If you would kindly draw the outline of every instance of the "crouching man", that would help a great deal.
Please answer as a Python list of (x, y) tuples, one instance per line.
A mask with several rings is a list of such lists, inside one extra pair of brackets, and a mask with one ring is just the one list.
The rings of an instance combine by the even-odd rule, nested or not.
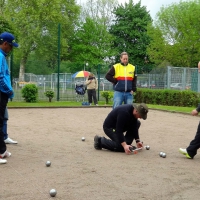
[(101, 150), (102, 148), (117, 152), (125, 152), (126, 154), (130, 154), (131, 152), (130, 148), (134, 147), (131, 145), (134, 139), (135, 139), (137, 147), (138, 148), (139, 148), (143, 147), (143, 143), (140, 140), (138, 131), (140, 126), (140, 121), (137, 119), (141, 118), (146, 121), (148, 110), (148, 108), (146, 104), (142, 103), (137, 105), (136, 104), (130, 105), (131, 104), (121, 105), (112, 110), (108, 115), (105, 120), (103, 125), (103, 129), (105, 133), (110, 139), (96, 135), (94, 138), (94, 148), (98, 150)]

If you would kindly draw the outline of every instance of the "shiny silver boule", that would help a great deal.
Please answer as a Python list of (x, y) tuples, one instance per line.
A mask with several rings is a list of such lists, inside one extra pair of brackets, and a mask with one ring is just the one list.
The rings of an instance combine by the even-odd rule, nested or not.
[(85, 139), (86, 138), (82, 137), (82, 141), (85, 141)]
[(150, 146), (148, 144), (146, 147), (146, 150), (150, 150)]
[(50, 192), (49, 192), (51, 197), (55, 197), (57, 193), (58, 192), (54, 189), (51, 189)]
[(166, 153), (163, 153), (162, 156), (164, 158), (166, 158)]
[(47, 167), (50, 167), (51, 166), (51, 162), (49, 161), (47, 161), (46, 164)]
[(161, 158), (163, 154), (163, 153), (164, 152), (160, 152), (159, 154)]

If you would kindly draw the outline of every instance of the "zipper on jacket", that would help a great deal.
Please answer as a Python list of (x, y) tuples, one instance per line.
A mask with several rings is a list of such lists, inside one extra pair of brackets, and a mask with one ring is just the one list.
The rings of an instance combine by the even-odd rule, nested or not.
[(127, 77), (126, 70), (126, 66), (124, 66), (125, 78), (124, 76), (125, 80), (125, 93), (127, 90)]

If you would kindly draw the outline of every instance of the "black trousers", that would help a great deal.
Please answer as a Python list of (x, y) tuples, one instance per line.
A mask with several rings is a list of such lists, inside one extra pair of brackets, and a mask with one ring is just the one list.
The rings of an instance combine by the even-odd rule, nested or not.
[(193, 158), (197, 153), (197, 151), (200, 147), (200, 121), (199, 123), (195, 137), (190, 143), (186, 150), (187, 150), (187, 151), (190, 156), (191, 157)]
[[(105, 133), (110, 139), (108, 139), (104, 137), (101, 138), (101, 147), (105, 149), (107, 149), (113, 151), (120, 152), (124, 152), (124, 148), (123, 147), (119, 141), (117, 136), (115, 132), (112, 128), (103, 127), (103, 129)], [(138, 139), (139, 138), (134, 138), (134, 133), (130, 131), (127, 131), (125, 135), (125, 142), (129, 145), (131, 145), (134, 139)], [(139, 120), (138, 121), (137, 126), (138, 124), (138, 130), (141, 124)]]
[(95, 89), (87, 89), (88, 97), (88, 102), (91, 103), (92, 103), (92, 97), (95, 105), (96, 103), (97, 105), (96, 91)]
[(8, 102), (8, 98), (7, 94), (0, 92), (0, 154), (3, 154), (6, 150), (6, 145), (4, 141), (3, 125), (4, 116), (6, 107)]

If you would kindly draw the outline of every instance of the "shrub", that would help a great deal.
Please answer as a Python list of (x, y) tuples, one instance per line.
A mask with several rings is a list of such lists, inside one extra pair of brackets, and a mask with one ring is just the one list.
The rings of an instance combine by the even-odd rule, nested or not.
[(38, 89), (36, 85), (34, 84), (28, 84), (24, 86), (21, 91), (22, 92), (22, 96), (25, 100), (27, 102), (36, 102), (38, 97)]
[(138, 88), (135, 96), (134, 97), (136, 103), (140, 103), (143, 102), (148, 104), (161, 105), (175, 106), (190, 107), (196, 107), (199, 101), (199, 97), (200, 97), (199, 93), (187, 90), (187, 91), (172, 90), (166, 89), (154, 89), (156, 90), (148, 89), (142, 89)]
[(49, 102), (51, 102), (51, 101), (54, 96), (54, 92), (49, 90), (50, 91), (47, 91), (44, 93), (46, 97), (50, 98), (49, 99)]
[(105, 98), (106, 102), (106, 104), (108, 104), (110, 99), (114, 98), (113, 97), (113, 92), (109, 91), (101, 91), (101, 96)]

